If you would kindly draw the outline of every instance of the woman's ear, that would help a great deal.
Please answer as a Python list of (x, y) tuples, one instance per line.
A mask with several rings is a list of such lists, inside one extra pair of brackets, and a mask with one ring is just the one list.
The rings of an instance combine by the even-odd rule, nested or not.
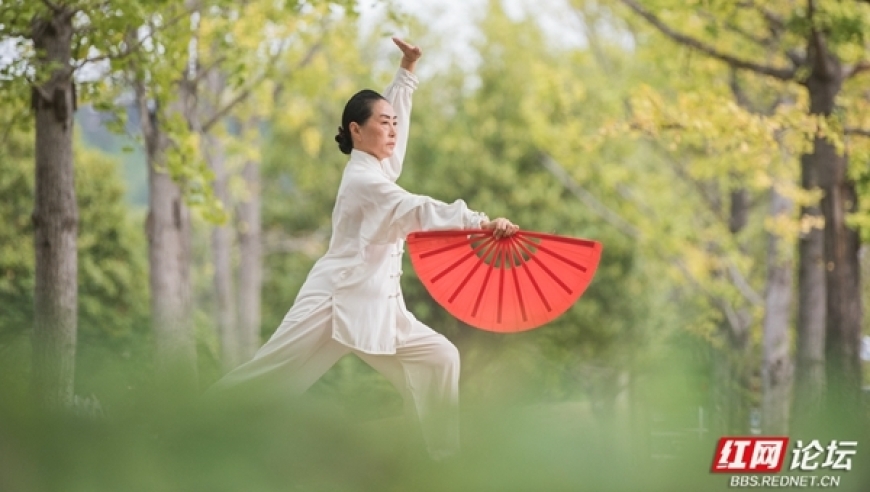
[(357, 141), (362, 140), (361, 130), (361, 126), (356, 122), (350, 122), (348, 129), (351, 136), (352, 140)]

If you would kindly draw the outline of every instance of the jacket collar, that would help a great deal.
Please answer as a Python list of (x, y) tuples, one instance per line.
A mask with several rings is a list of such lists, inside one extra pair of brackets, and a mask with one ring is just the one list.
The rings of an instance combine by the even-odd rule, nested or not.
[(353, 163), (358, 163), (367, 168), (378, 171), (386, 176), (384, 165), (374, 156), (366, 152), (355, 149), (351, 149), (350, 162)]

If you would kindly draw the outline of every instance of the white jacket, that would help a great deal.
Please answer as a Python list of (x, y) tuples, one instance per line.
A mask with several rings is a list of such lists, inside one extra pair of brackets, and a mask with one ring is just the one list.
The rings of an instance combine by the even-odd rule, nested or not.
[(407, 145), (413, 92), (417, 85), (417, 77), (412, 73), (401, 68), (383, 95), (392, 105), (398, 117), (397, 142), (392, 156), (382, 161), (365, 152), (353, 150), (342, 177), (332, 217), (332, 235), (327, 253), (314, 265), (297, 298), (327, 294), (333, 298), (332, 337), (341, 343), (359, 351), (372, 354), (394, 354), (401, 340), (397, 338), (397, 321), (402, 317), (413, 321), (413, 315), (407, 311), (401, 292), (400, 281), (404, 239), (410, 232), (443, 229), (478, 228), (485, 215), (468, 209), (464, 201), (458, 200), (450, 204), (406, 191), (395, 183), (400, 174)]

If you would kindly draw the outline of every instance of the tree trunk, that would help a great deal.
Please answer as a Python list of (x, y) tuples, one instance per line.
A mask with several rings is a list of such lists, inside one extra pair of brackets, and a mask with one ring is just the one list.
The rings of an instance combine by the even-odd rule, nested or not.
[(722, 322), (721, 331), (727, 342), (726, 346), (721, 348), (713, 347), (713, 366), (715, 383), (713, 398), (714, 410), (711, 423), (713, 432), (722, 435), (748, 433), (750, 405), (749, 400), (750, 389), (749, 330), (751, 322), (750, 309), (740, 309), (732, 312), (731, 320)]
[(34, 229), (35, 271), (32, 382), (37, 402), (50, 409), (70, 405), (74, 398), (74, 375), (77, 323), (77, 242), (78, 212), (75, 193), (73, 151), (73, 115), (76, 107), (73, 70), (70, 66), (73, 30), (71, 13), (61, 7), (42, 18), (34, 18), (32, 25), (32, 38), (35, 48), (44, 54), (38, 58), (37, 72), (53, 70), (49, 79), (43, 85), (32, 87), (32, 106), (35, 116), (35, 202), (32, 217)]
[(261, 290), (263, 273), (262, 254), (260, 168), (258, 163), (249, 161), (245, 164), (242, 174), (249, 194), (238, 206), (238, 233), (240, 254), (239, 277), (239, 292), (240, 354), (241, 359), (246, 360), (252, 357), (261, 344), (260, 336)]
[[(807, 157), (817, 171), (818, 184), (823, 192), (821, 207), (825, 222), (824, 235), (824, 266), (826, 277), (825, 376), (827, 410), (836, 414), (827, 414), (833, 423), (844, 419), (843, 410), (849, 415), (857, 411), (861, 393), (861, 370), (859, 354), (862, 314), (859, 271), (859, 237), (856, 230), (846, 226), (846, 215), (858, 209), (854, 182), (849, 179), (847, 171), (848, 157), (839, 154), (831, 141), (824, 137), (816, 137), (814, 144), (813, 153)], [(833, 113), (843, 81), (843, 70), (838, 58), (827, 50), (822, 43), (810, 41), (810, 52), (814, 60), (813, 69), (806, 83), (810, 98), (810, 110), (812, 114), (829, 116)]]
[[(768, 236), (767, 273), (765, 303), (765, 312), (763, 324), (762, 413), (762, 430), (767, 435), (786, 435), (788, 428), (789, 409), (792, 371), (790, 352), (789, 334), (792, 294), (793, 264), (790, 251), (783, 247), (781, 239), (771, 232)], [(793, 203), (772, 187), (771, 192), (770, 217), (774, 219), (780, 216), (791, 216)]]
[[(859, 250), (860, 242), (858, 231), (846, 225), (846, 216), (857, 211), (857, 196), (854, 182), (847, 176), (848, 158), (838, 154), (833, 145), (827, 139), (817, 139), (815, 143), (814, 156), (819, 166), (819, 184), (824, 194), (820, 205), (825, 219), (824, 242), (827, 295), (826, 302), (825, 358), (826, 402), (828, 409), (843, 418), (857, 412), (861, 394), (860, 338), (862, 317)], [(819, 88), (815, 91), (826, 103), (830, 92), (830, 105), (833, 110), (833, 100), (840, 87), (839, 79), (827, 82), (830, 87)], [(846, 410), (845, 416), (839, 413)]]
[[(750, 308), (744, 305), (733, 304), (728, 300), (723, 298), (718, 301), (725, 317), (722, 326), (728, 344), (725, 350), (716, 350), (718, 361), (713, 363), (717, 374), (717, 381), (721, 386), (717, 392), (718, 396), (716, 404), (720, 412), (718, 420), (722, 432), (745, 433), (749, 425), (750, 400), (749, 396), (752, 391), (750, 387), (749, 342), (752, 317)], [(748, 222), (750, 203), (748, 192), (745, 188), (736, 188), (730, 192), (729, 231), (736, 237), (743, 230)]]
[[(801, 430), (819, 421), (825, 386), (825, 326), (826, 284), (824, 264), (824, 234), (822, 229), (813, 226), (800, 237), (798, 249), (798, 293), (797, 350), (791, 428)], [(812, 189), (818, 186), (817, 172), (814, 159), (809, 155), (802, 155), (801, 160), (801, 184), (804, 189)], [(822, 212), (817, 204), (800, 208), (802, 220), (819, 220)]]
[[(180, 189), (165, 170), (169, 138), (160, 127), (159, 108), (151, 106), (144, 84), (140, 81), (135, 84), (142, 129), (145, 141), (149, 173), (149, 210), (147, 225), (151, 297), (152, 325), (155, 341), (155, 358), (158, 381), (189, 389), (195, 388), (197, 380), (196, 350), (191, 311), (190, 258), (190, 217)], [(180, 84), (182, 103), (189, 93), (184, 84)]]
[(732, 191), (730, 197), (729, 229), (732, 234), (736, 234), (744, 228), (748, 222), (750, 209), (750, 199), (748, 191), (744, 188), (739, 188)]
[[(240, 363), (240, 335), (238, 329), (233, 280), (232, 249), (231, 229), (225, 225), (214, 225), (211, 241), (214, 273), (213, 284), (215, 295), (215, 313), (221, 349), (221, 361), (224, 371), (229, 371)], [(204, 152), (210, 168), (214, 173), (214, 190), (217, 197), (229, 210), (231, 207), (227, 184), (228, 177), (225, 167), (225, 151), (220, 140), (210, 134), (204, 134), (202, 139), (206, 146)]]
[[(211, 230), (211, 250), (214, 273), (212, 281), (215, 301), (214, 318), (220, 345), (220, 360), (223, 371), (227, 372), (239, 364), (240, 358), (238, 323), (235, 298), (232, 254), (233, 244), (232, 232), (229, 226), (217, 224)], [(226, 169), (226, 153), (222, 141), (207, 128), (202, 128), (202, 122), (211, 118), (219, 109), (221, 96), (224, 89), (224, 76), (219, 69), (215, 68), (204, 74), (205, 91), (199, 95), (197, 111), (198, 117), (191, 120), (193, 130), (200, 134), (203, 156), (214, 175), (213, 186), (216, 197), (224, 206), (226, 210), (231, 210), (232, 206), (228, 188), (228, 173)]]
[(862, 375), (860, 356), (862, 315), (859, 250), (860, 238), (857, 230), (846, 225), (846, 216), (857, 211), (857, 196), (854, 181), (847, 179), (847, 158), (839, 157), (831, 162), (829, 178), (831, 182), (825, 183), (828, 179), (822, 180), (825, 197), (822, 201), (822, 210), (826, 217), (825, 244), (827, 271), (827, 319), (825, 344), (826, 354), (827, 402), (832, 410), (845, 409), (851, 412), (857, 412), (861, 397)]

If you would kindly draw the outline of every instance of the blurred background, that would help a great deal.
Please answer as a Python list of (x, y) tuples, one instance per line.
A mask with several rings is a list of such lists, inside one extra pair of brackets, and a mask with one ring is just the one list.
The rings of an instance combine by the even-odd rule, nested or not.
[[(781, 435), (806, 441), (858, 440), (851, 470), (786, 471), (787, 475), (840, 475), (840, 490), (867, 490), (867, 460), (870, 273), (870, 3), (863, 1), (588, 0), (178, 1), (2, 0), (0, 9), (0, 491), (544, 490), (715, 490), (729, 488), (728, 476), (709, 473), (719, 436)], [(335, 194), (346, 160), (333, 141), (345, 101), (360, 88), (384, 89), (401, 59), (390, 35), (421, 46), (409, 148), (399, 185), (448, 202), (460, 198), (492, 217), (506, 216), (525, 229), (593, 239), (605, 244), (601, 265), (585, 295), (564, 315), (540, 329), (509, 335), (480, 331), (455, 320), (426, 294), (407, 258), (402, 281), (407, 305), (418, 318), (448, 337), (460, 349), (463, 453), (451, 463), (431, 464), (402, 418), (400, 397), (383, 377), (352, 355), (341, 360), (303, 398), (289, 399), (274, 388), (254, 388), (237, 398), (206, 402), (198, 396), (221, 375), (248, 359), (279, 325), (316, 259), (327, 250)]]

